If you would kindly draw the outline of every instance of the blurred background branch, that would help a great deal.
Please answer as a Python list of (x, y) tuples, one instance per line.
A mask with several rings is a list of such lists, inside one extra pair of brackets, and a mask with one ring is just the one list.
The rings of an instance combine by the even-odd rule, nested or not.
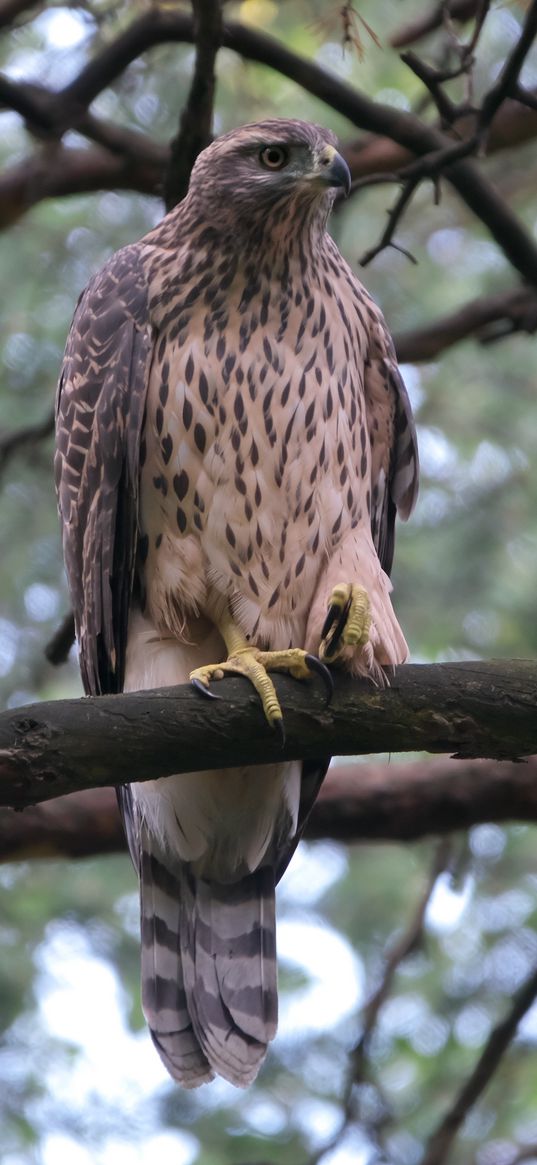
[[(532, 757), (523, 762), (473, 760), (459, 761), (447, 758), (378, 763), (337, 764), (330, 769), (308, 822), (305, 836), (310, 839), (331, 839), (346, 843), (372, 841), (415, 841), (432, 835), (443, 834), (484, 822), (537, 822), (537, 759)], [(114, 789), (96, 788), (64, 796), (19, 810), (0, 808), (0, 862), (25, 860), (38, 857), (81, 858), (126, 850), (126, 842), (119, 818)]]

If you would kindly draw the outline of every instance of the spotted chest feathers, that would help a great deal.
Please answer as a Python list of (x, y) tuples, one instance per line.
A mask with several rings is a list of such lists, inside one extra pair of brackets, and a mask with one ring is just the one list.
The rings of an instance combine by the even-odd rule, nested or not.
[(208, 286), (185, 317), (186, 291), (176, 312), (170, 302), (157, 343), (149, 387), (141, 456), (139, 569), (143, 599), (150, 594), (151, 616), (157, 626), (182, 637), (192, 612), (212, 613), (215, 595), (227, 599), (246, 633), (276, 648), (300, 641), (321, 570), (334, 548), (353, 529), (370, 520), (370, 446), (364, 398), (363, 376), (367, 336), (368, 296), (360, 300), (349, 271), (348, 296), (334, 290), (334, 260), (329, 246), (317, 258), (313, 285), (299, 260), (276, 281), (273, 270), (244, 269), (226, 290), (225, 308)]

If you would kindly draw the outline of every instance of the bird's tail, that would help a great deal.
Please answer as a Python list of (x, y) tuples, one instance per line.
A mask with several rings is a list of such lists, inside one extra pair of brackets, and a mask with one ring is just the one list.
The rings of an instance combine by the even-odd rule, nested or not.
[(196, 1087), (218, 1075), (243, 1088), (254, 1080), (277, 1026), (277, 980), (275, 938), (275, 888), (273, 872), (266, 866), (232, 884), (214, 883), (195, 877), (183, 863), (170, 870), (162, 857), (152, 854), (147, 836), (144, 840), (141, 875), (142, 949), (142, 1003), (155, 1045), (169, 1073), (186, 1088)]

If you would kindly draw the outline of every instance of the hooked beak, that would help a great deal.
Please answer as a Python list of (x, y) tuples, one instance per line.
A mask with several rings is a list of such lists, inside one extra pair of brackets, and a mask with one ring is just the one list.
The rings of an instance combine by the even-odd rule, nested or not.
[(319, 157), (317, 165), (317, 173), (319, 177), (331, 187), (342, 187), (346, 198), (349, 195), (352, 182), (350, 170), (345, 160), (332, 145), (327, 145), (323, 149)]

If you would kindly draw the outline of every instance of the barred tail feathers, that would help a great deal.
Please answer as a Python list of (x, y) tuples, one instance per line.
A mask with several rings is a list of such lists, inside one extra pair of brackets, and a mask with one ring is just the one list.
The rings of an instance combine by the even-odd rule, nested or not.
[(194, 1032), (188, 1010), (184, 988), (180, 941), (181, 913), (181, 881), (152, 850), (147, 834), (142, 843), (141, 876), (141, 959), (142, 1007), (149, 1026), (152, 1039), (168, 1072), (185, 1088), (192, 1088), (214, 1079), (214, 1074)]
[(216, 884), (194, 877), (183, 863), (171, 870), (160, 854), (152, 852), (149, 836), (143, 836), (141, 874), (142, 962), (142, 1004), (154, 1043), (168, 1071), (183, 1087), (192, 1088), (211, 1080), (216, 1072), (235, 1084), (244, 1087), (254, 1079), (277, 1028), (277, 986), (275, 932), (274, 874), (266, 867), (231, 885)]
[(186, 875), (189, 901), (185, 895), (183, 903), (185, 918), (182, 933), (182, 957), (187, 1005), (200, 1046), (213, 1070), (237, 1086), (245, 1087), (253, 1081), (265, 1056), (268, 1044), (275, 1036), (277, 1024), (277, 976), (275, 934), (275, 884), (273, 871), (266, 866), (233, 883), (217, 884)]

